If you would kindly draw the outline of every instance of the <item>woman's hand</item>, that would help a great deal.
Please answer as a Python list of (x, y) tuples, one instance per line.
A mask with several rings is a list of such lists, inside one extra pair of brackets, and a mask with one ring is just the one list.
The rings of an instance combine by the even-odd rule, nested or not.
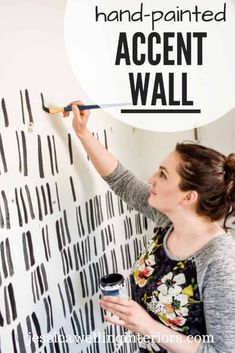
[(154, 320), (147, 312), (144, 308), (143, 308), (137, 303), (131, 299), (126, 299), (121, 297), (111, 296), (104, 296), (100, 301), (100, 306), (104, 309), (119, 317), (117, 318), (110, 317), (106, 315), (105, 320), (116, 325), (123, 326), (132, 331), (136, 333), (139, 333), (144, 336), (150, 335), (150, 334)]
[[(79, 138), (82, 137), (87, 130), (87, 124), (90, 113), (90, 111), (88, 110), (84, 110), (80, 111), (77, 106), (78, 105), (83, 105), (83, 101), (79, 100), (71, 103), (72, 107), (73, 117), (73, 127), (76, 133)], [(65, 117), (69, 116), (69, 112), (64, 112), (63, 115)]]

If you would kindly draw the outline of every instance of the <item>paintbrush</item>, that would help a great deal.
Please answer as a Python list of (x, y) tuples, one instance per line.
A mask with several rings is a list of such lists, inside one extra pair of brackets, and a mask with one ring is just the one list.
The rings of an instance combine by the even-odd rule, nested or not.
[[(63, 107), (46, 107), (44, 103), (44, 98), (42, 93), (41, 92), (42, 109), (46, 112), (50, 114), (54, 114), (66, 112), (71, 112), (72, 110), (72, 105), (70, 105)], [(112, 104), (91, 105), (77, 105), (80, 111), (81, 110), (85, 110), (96, 109), (114, 107), (123, 106), (132, 105), (132, 103), (114, 103)]]

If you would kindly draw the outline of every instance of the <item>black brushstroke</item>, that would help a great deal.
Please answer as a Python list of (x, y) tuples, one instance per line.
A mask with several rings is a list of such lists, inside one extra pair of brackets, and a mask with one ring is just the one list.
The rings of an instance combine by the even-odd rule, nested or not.
[(17, 336), (20, 349), (20, 353), (26, 353), (26, 349), (25, 345), (24, 338), (21, 325), (20, 322), (17, 326)]
[(41, 275), (39, 265), (36, 269), (37, 276), (40, 289), (41, 296), (44, 292), (43, 283)]
[(69, 261), (70, 269), (73, 270), (73, 264), (70, 251), (70, 250), (69, 246), (67, 249), (68, 253), (68, 257)]
[(64, 228), (63, 222), (62, 218), (60, 218), (59, 223), (60, 223), (60, 227), (62, 238), (63, 246), (66, 246), (66, 242)]
[(28, 111), (29, 119), (30, 122), (33, 123), (33, 117), (31, 107), (30, 100), (27, 88), (25, 91), (26, 105)]
[(0, 244), (0, 251), (2, 262), (2, 269), (4, 277), (6, 278), (8, 277), (8, 273), (7, 268), (5, 257), (4, 244), (3, 240)]
[(107, 133), (105, 128), (104, 131), (104, 138), (105, 142), (104, 140), (105, 144), (105, 148), (108, 150), (108, 146), (107, 137)]
[(10, 276), (13, 276), (14, 272), (14, 270), (11, 254), (9, 239), (7, 237), (6, 242), (6, 255), (8, 266)]
[(53, 146), (53, 150), (54, 154), (55, 164), (56, 172), (59, 173), (58, 167), (57, 156), (56, 151), (56, 147), (54, 135), (52, 135)]
[(46, 292), (48, 289), (48, 284), (45, 268), (43, 262), (41, 265), (41, 271), (43, 279), (44, 284), (44, 288)]
[(48, 145), (49, 152), (50, 162), (52, 175), (54, 176), (54, 167), (52, 153), (52, 149), (51, 142), (49, 134), (47, 137)]
[(70, 176), (69, 180), (70, 178), (70, 183), (73, 199), (73, 201), (76, 202), (76, 196), (74, 187), (73, 180), (72, 176)]
[(16, 344), (15, 331), (13, 328), (12, 333), (12, 341), (13, 345), (14, 353), (18, 353)]
[(88, 234), (90, 234), (91, 231), (90, 226), (90, 222), (89, 217), (90, 219), (89, 214), (88, 204), (86, 201), (85, 205), (86, 213), (86, 218), (88, 230)]
[(8, 286), (8, 290), (10, 301), (12, 313), (12, 317), (14, 321), (17, 317), (17, 314), (16, 305), (14, 293), (12, 284), (11, 282)]
[(78, 207), (76, 207), (76, 221), (78, 230), (78, 234), (81, 239), (81, 231), (79, 221), (78, 211)]
[(58, 287), (61, 300), (62, 304), (62, 306), (65, 319), (66, 317), (66, 310), (64, 300), (61, 289), (59, 284), (58, 283)]
[(92, 270), (92, 266), (90, 264), (89, 267), (89, 276), (91, 284), (91, 295), (93, 296), (95, 292), (94, 286), (94, 282)]
[(53, 316), (52, 305), (50, 296), (48, 294), (48, 299), (50, 311), (51, 325), (52, 329), (54, 327), (53, 320)]
[(48, 214), (47, 203), (46, 197), (44, 189), (44, 188), (41, 184), (41, 190), (43, 202), (44, 208), (44, 212), (45, 216)]
[(32, 201), (28, 185), (25, 185), (25, 189), (27, 197), (29, 207), (30, 213), (32, 219), (35, 219), (35, 215), (34, 213)]
[(89, 200), (90, 210), (91, 225), (91, 228), (94, 232), (95, 228), (94, 215), (93, 204), (92, 199)]
[(31, 352), (34, 353), (36, 352), (36, 347), (34, 342), (32, 338), (33, 332), (31, 322), (31, 320), (29, 316), (27, 316), (26, 319), (27, 332), (29, 337), (30, 337), (30, 344)]
[(86, 333), (84, 328), (84, 324), (82, 314), (81, 308), (80, 310), (79, 308), (80, 320), (82, 328), (83, 334), (86, 335)]
[(28, 222), (28, 218), (27, 211), (24, 199), (23, 197), (22, 188), (20, 188), (20, 196), (23, 209), (24, 219), (24, 220), (27, 225)]
[(22, 144), (23, 154), (23, 158), (24, 176), (28, 176), (28, 172), (27, 159), (27, 148), (25, 135), (24, 131), (21, 131)]
[(3, 98), (2, 98), (1, 103), (4, 119), (5, 128), (6, 127), (10, 126), (9, 125), (9, 120), (7, 111), (6, 106), (5, 99)]
[(36, 303), (36, 296), (34, 284), (34, 273), (31, 273), (31, 285), (32, 289), (33, 299), (34, 303)]
[[(75, 262), (75, 270), (78, 271), (79, 270), (78, 257), (76, 245), (75, 243), (73, 246), (73, 251)], [(1, 281), (0, 284), (1, 286)]]
[(87, 301), (85, 304), (85, 316), (86, 328), (86, 332), (89, 336), (90, 332), (89, 317), (88, 306)]
[(60, 251), (62, 250), (62, 243), (60, 235), (60, 231), (59, 222), (57, 219), (56, 224), (56, 231), (58, 243), (59, 252)]
[(82, 291), (82, 297), (84, 298), (86, 296), (85, 291), (85, 287), (83, 273), (81, 270), (80, 275), (80, 284)]
[(69, 132), (68, 137), (68, 145), (69, 155), (70, 163), (72, 166), (73, 162), (73, 155), (72, 144), (71, 135)]
[(49, 206), (50, 214), (54, 213), (53, 212), (53, 208), (51, 194), (49, 183), (46, 183), (47, 194)]
[(69, 308), (69, 312), (71, 313), (72, 311), (72, 304), (70, 295), (69, 290), (68, 284), (66, 278), (64, 281), (65, 290), (67, 298), (67, 300)]
[(67, 236), (68, 242), (69, 243), (71, 243), (71, 237), (68, 225), (67, 216), (66, 210), (63, 211), (64, 220), (65, 228)]
[(77, 244), (77, 251), (79, 258), (80, 261), (80, 265), (83, 266), (83, 263), (80, 251), (80, 247), (78, 242)]
[(49, 256), (51, 259), (51, 253), (49, 239), (48, 231), (48, 227), (46, 224), (46, 235), (47, 247)]
[(36, 186), (36, 193), (38, 208), (38, 214), (39, 220), (43, 220), (43, 217), (42, 213), (41, 204), (38, 188)]
[(97, 248), (96, 239), (94, 235), (93, 237), (94, 251), (96, 257), (98, 253), (97, 251)]
[(18, 150), (19, 164), (19, 171), (21, 174), (22, 170), (22, 166), (21, 155), (20, 146), (18, 133), (16, 130), (16, 134), (17, 144)]
[(25, 117), (24, 110), (23, 97), (21, 89), (20, 91), (20, 99), (21, 105), (22, 119), (24, 125), (25, 123)]
[(25, 265), (26, 271), (29, 270), (30, 266), (29, 265), (29, 261), (27, 248), (26, 243), (26, 238), (25, 231), (22, 235), (23, 251)]
[(47, 332), (48, 334), (51, 329), (50, 322), (49, 307), (47, 300), (47, 298), (43, 298), (43, 300), (45, 308), (46, 314), (47, 328)]
[(2, 137), (0, 133), (0, 153), (3, 165), (4, 171), (6, 174), (8, 170), (7, 168), (7, 165), (5, 155), (3, 144)]
[(44, 178), (45, 177), (44, 173), (43, 162), (43, 156), (42, 151), (41, 136), (39, 135), (37, 135), (38, 147), (38, 160), (39, 174), (40, 178)]
[(0, 207), (0, 227), (3, 228), (4, 228), (4, 220), (1, 208), (1, 204)]
[(10, 215), (7, 199), (6, 195), (4, 190), (3, 189), (1, 193), (2, 197), (4, 206), (5, 214), (6, 224), (6, 228), (9, 229), (11, 228), (10, 223)]
[(18, 193), (16, 187), (15, 190), (15, 198), (16, 202), (17, 210), (19, 225), (21, 228), (23, 224), (20, 208), (19, 205), (18, 197)]
[[(42, 336), (41, 335), (41, 330), (39, 322), (35, 313), (34, 311), (32, 314), (32, 318), (36, 331), (38, 337)], [(42, 345), (42, 341), (40, 339), (39, 341), (39, 347), (43, 346)]]
[(80, 223), (83, 237), (85, 234), (85, 230), (83, 225), (83, 221), (81, 213), (81, 208), (80, 205), (78, 209), (79, 211), (79, 215)]
[(55, 182), (56, 192), (57, 202), (58, 206), (58, 210), (61, 211), (60, 202), (59, 198), (59, 194), (57, 182)]
[(72, 304), (75, 305), (75, 296), (72, 282), (70, 276), (68, 276), (67, 281), (68, 281), (68, 285), (70, 290), (72, 300)]

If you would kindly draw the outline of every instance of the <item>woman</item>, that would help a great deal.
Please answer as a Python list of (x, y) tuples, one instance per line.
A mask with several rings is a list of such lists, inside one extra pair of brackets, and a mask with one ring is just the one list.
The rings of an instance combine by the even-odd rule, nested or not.
[[(116, 194), (122, 198), (131, 206), (156, 223), (155, 235), (148, 244), (145, 251), (138, 259), (134, 265), (131, 278), (133, 300), (114, 297), (103, 297), (100, 302), (101, 307), (112, 313), (117, 317), (105, 317), (108, 322), (123, 326), (139, 335), (140, 352), (181, 353), (231, 353), (235, 351), (235, 241), (228, 231), (227, 218), (235, 213), (235, 154), (231, 154), (227, 157), (211, 149), (196, 144), (177, 144), (175, 149), (163, 160), (159, 168), (149, 180), (149, 185), (140, 181), (120, 164), (93, 136), (87, 129), (88, 111), (80, 111), (73, 103), (73, 127), (82, 144), (98, 172), (109, 184)], [(218, 223), (224, 217), (223, 227)], [(205, 335), (209, 335), (203, 340), (198, 340)], [(76, 104), (83, 104), (79, 100)]]

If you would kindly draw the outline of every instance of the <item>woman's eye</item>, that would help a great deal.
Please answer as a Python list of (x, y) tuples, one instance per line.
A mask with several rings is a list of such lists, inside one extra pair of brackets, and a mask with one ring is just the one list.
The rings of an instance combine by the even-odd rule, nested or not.
[(160, 177), (166, 179), (166, 175), (161, 171), (160, 172)]

